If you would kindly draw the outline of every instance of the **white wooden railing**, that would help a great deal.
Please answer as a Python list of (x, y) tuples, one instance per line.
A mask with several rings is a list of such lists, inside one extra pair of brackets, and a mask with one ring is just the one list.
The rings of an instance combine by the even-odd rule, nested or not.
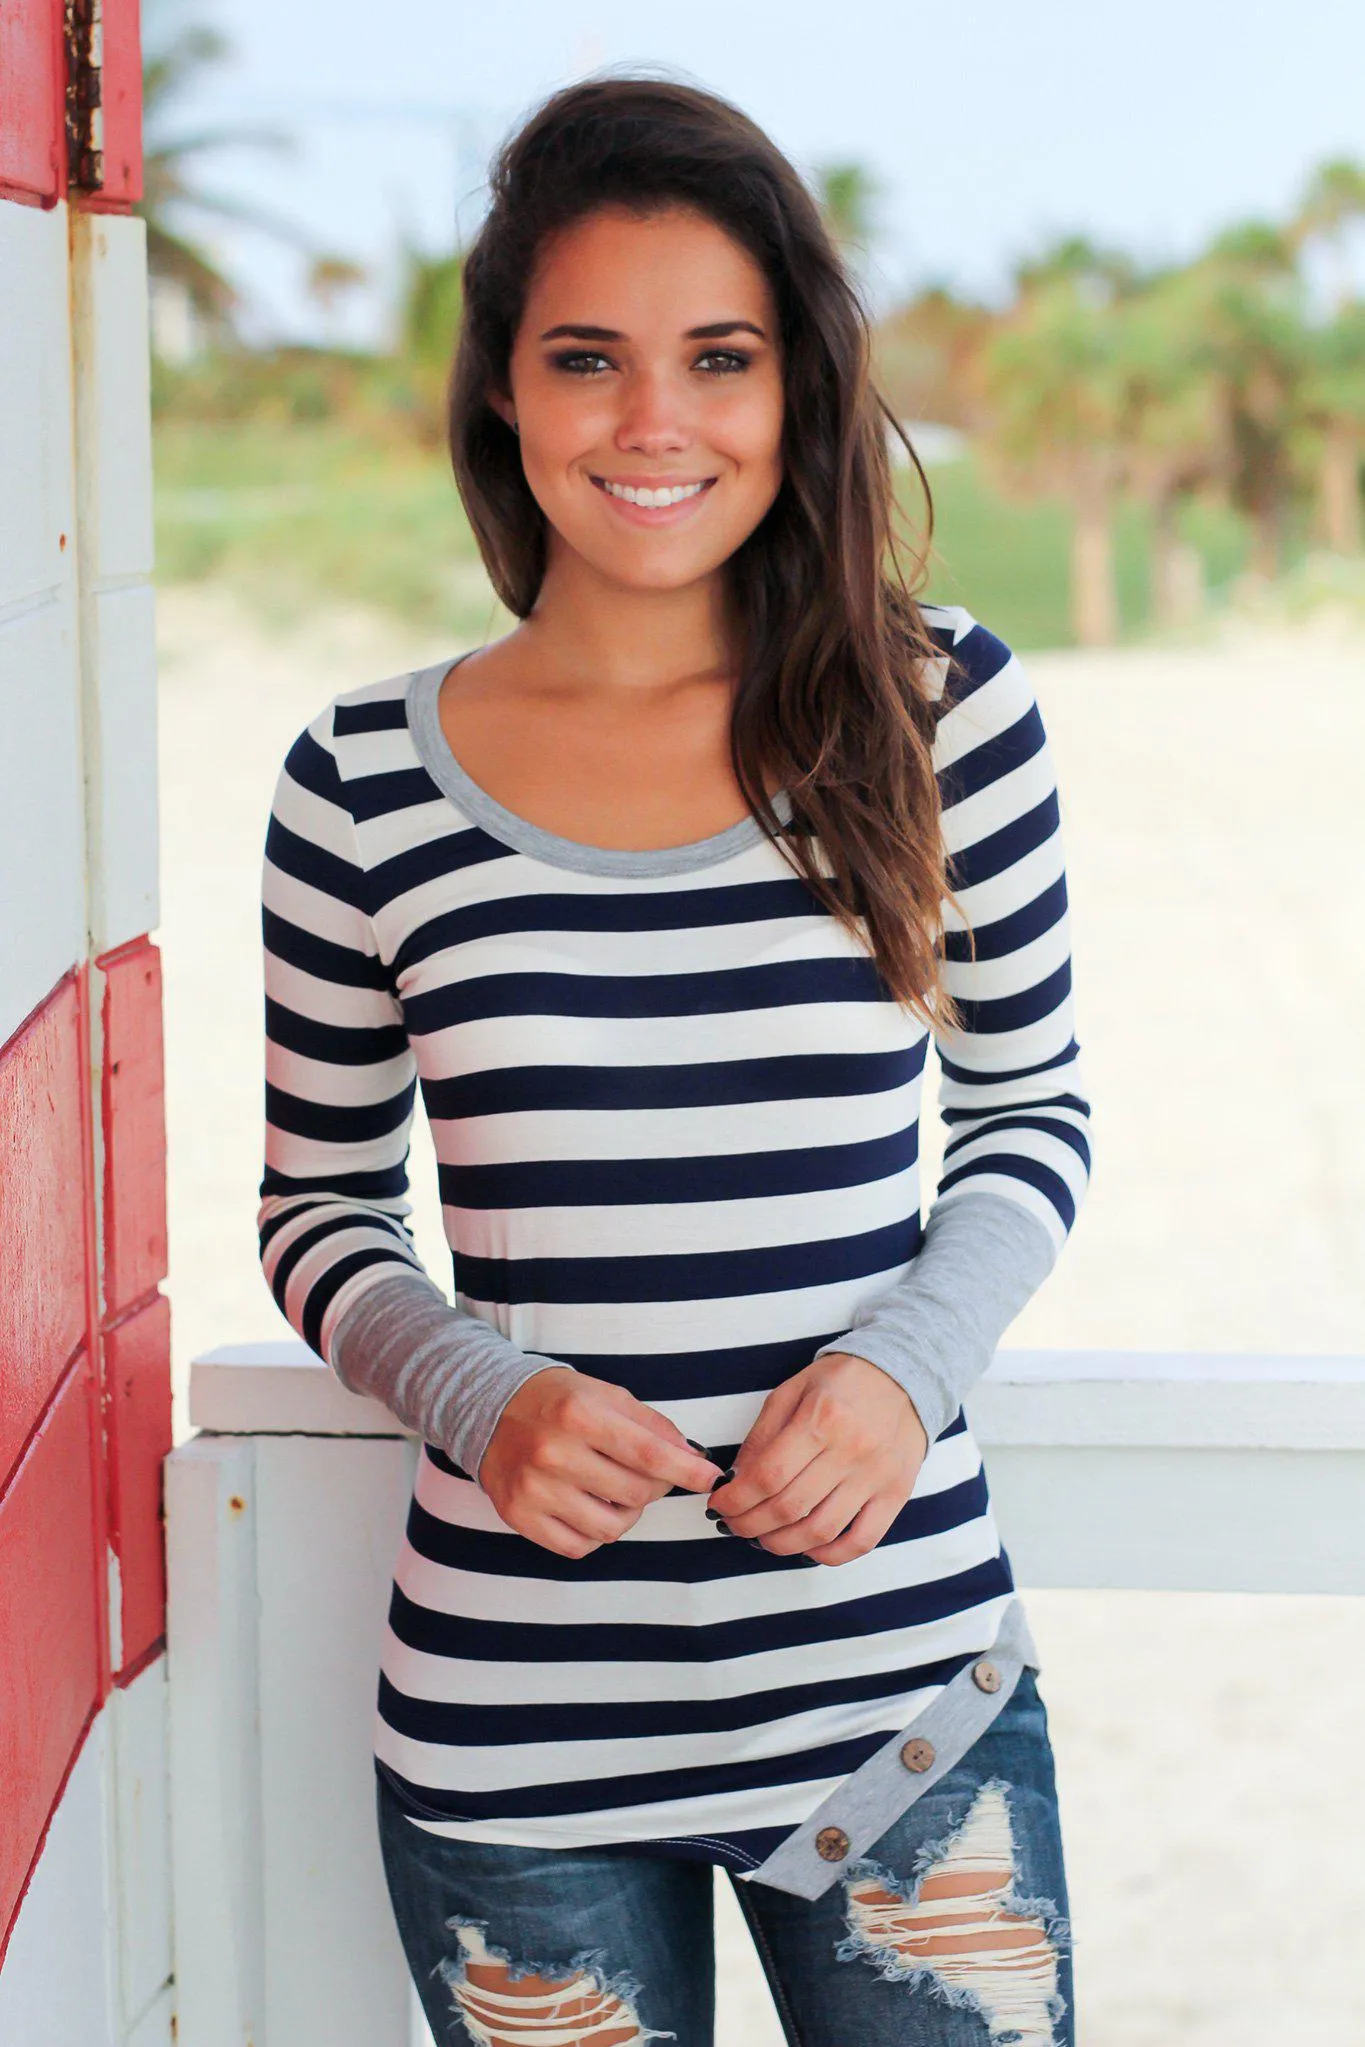
[[(412, 1484), (418, 1445), (381, 1406), (355, 1396), (300, 1342), (226, 1346), (194, 1362), (189, 1417), (197, 1431), (165, 1461), (175, 1951), (179, 2047), (397, 2047), (424, 2039), (383, 1884), (374, 1824), (371, 1736), (377, 1664), (393, 1565)], [(1001, 1350), (967, 1406), (985, 1456), (997, 1518), (1021, 1586), (1365, 1593), (1365, 1358)]]

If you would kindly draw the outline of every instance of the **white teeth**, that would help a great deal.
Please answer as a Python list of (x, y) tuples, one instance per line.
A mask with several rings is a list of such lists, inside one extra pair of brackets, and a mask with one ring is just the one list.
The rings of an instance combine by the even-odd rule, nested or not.
[(603, 487), (609, 494), (646, 508), (655, 508), (679, 502), (697, 495), (705, 486), (701, 482), (685, 486), (664, 487), (654, 490), (606, 482)]

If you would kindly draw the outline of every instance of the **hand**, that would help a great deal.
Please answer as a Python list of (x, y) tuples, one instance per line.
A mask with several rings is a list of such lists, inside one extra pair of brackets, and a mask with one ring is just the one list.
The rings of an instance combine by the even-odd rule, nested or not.
[(778, 1555), (803, 1553), (820, 1563), (841, 1565), (874, 1549), (910, 1496), (928, 1449), (927, 1435), (911, 1399), (885, 1370), (855, 1355), (831, 1351), (771, 1391), (736, 1456), (733, 1479), (716, 1488), (710, 1501), (736, 1535), (763, 1538), (763, 1547)]
[(557, 1554), (578, 1558), (619, 1537), (636, 1523), (644, 1507), (678, 1485), (698, 1493), (716, 1485), (721, 1467), (691, 1448), (674, 1423), (622, 1388), (564, 1365), (538, 1370), (519, 1387), (505, 1406), (479, 1464), (478, 1481), (507, 1525)]

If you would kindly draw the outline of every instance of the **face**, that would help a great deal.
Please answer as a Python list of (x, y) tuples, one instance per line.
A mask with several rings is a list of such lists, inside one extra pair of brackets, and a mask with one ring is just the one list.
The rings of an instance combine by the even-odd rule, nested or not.
[(519, 448), (528, 484), (550, 523), (550, 564), (567, 548), (610, 580), (639, 589), (675, 589), (715, 573), (762, 520), (780, 488), (783, 395), (774, 298), (760, 266), (714, 222), (681, 207), (643, 218), (606, 208), (580, 221), (547, 244), (530, 287), (510, 364), (511, 399), (490, 392), (490, 404), (519, 427)]

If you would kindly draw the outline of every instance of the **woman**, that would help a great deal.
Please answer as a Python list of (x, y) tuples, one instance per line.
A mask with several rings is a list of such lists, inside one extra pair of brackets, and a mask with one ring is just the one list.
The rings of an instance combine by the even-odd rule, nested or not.
[[(337, 697), (298, 738), (279, 777), (265, 866), (268, 1151), (260, 1215), (263, 1266), (281, 1309), (348, 1387), (381, 1399), (423, 1442), (384, 1640), (375, 1723), (378, 1825), (395, 1920), (436, 2039), (623, 2047), (659, 2037), (705, 2047), (713, 2024), (712, 1864), (733, 1880), (790, 2040), (804, 2047), (1073, 2039), (1065, 1889), (1052, 1763), (1033, 1650), (960, 1402), (1064, 1243), (1089, 1178), (1089, 1112), (1077, 1065), (1057, 793), (1039, 711), (1018, 660), (963, 611), (916, 603), (892, 537), (885, 408), (868, 382), (868, 321), (802, 180), (758, 128), (722, 99), (654, 76), (603, 76), (560, 91), (504, 146), (466, 276), (449, 426), (455, 475), (494, 587), (520, 624), (491, 646)], [(438, 1154), (457, 1305), (423, 1272), (407, 1224), (407, 1141), (419, 1079)], [(918, 1107), (930, 1036), (941, 1055), (946, 1167), (920, 1226)]]

